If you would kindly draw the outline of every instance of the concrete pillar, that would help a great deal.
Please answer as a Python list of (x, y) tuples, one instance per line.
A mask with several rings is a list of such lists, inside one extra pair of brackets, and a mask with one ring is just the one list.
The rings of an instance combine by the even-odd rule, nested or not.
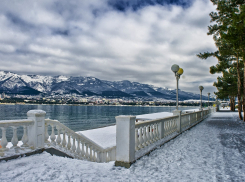
[(34, 124), (28, 127), (28, 140), (29, 138), (28, 144), (29, 146), (33, 146), (34, 150), (36, 148), (42, 148), (44, 147), (45, 131), (45, 118), (46, 112), (42, 110), (31, 110), (27, 112), (28, 119), (30, 119), (34, 121)]
[(173, 115), (179, 116), (178, 120), (177, 121), (177, 130), (180, 134), (182, 132), (181, 125), (181, 112), (183, 111), (178, 110), (174, 110), (173, 113)]
[(135, 162), (135, 123), (136, 117), (134, 116), (117, 116), (116, 119), (116, 159), (115, 166), (122, 166), (128, 168), (132, 165), (131, 164)]

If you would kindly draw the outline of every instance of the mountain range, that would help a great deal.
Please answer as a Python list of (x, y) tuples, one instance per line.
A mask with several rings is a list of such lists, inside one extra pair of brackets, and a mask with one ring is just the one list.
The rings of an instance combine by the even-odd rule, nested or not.
[[(114, 97), (118, 98), (123, 97), (140, 97), (148, 99), (162, 98), (168, 100), (175, 100), (176, 96), (176, 90), (172, 90), (167, 88), (156, 87), (152, 85), (139, 83), (140, 82), (132, 82), (127, 80), (119, 81), (113, 81), (101, 80), (97, 78), (93, 77), (86, 77), (80, 76), (76, 77), (72, 76), (53, 76), (31, 75), (20, 75), (15, 73), (4, 71), (0, 71), (0, 93), (12, 94), (29, 95), (36, 95), (40, 94), (51, 95), (75, 94), (85, 96), (93, 96)], [(179, 90), (179, 100), (183, 100), (194, 99), (199, 100), (201, 95)], [(208, 99), (204, 95), (203, 99)]]

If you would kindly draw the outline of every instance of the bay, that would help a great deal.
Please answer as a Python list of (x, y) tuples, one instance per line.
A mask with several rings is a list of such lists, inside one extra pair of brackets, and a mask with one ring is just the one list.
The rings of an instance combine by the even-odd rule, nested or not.
[[(57, 120), (62, 123), (66, 126), (75, 131), (79, 131), (97, 128), (111, 125), (116, 123), (115, 117), (121, 115), (137, 115), (153, 113), (162, 112), (172, 112), (175, 108), (174, 106), (168, 107), (170, 106), (155, 106), (157, 107), (149, 106), (89, 106), (82, 106), (60, 105), (0, 105), (0, 120), (10, 120), (27, 119), (27, 111), (37, 109), (46, 111), (46, 118)], [(12, 129), (8, 127), (7, 132), (7, 137), (9, 141), (12, 136)], [(22, 127), (18, 127), (18, 138), (21, 139), (23, 131)], [(188, 107), (179, 107), (179, 110), (183, 110), (192, 109), (198, 107)], [(0, 134), (1, 137), (1, 131)]]

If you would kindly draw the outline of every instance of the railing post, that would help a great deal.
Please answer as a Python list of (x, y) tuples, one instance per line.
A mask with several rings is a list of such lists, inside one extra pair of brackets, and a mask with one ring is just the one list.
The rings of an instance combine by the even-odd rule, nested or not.
[(135, 123), (136, 117), (134, 116), (117, 116), (116, 119), (116, 159), (115, 166), (122, 166), (128, 168), (132, 165), (131, 164), (135, 162)]
[(31, 110), (27, 112), (28, 119), (30, 119), (34, 121), (34, 124), (29, 126), (28, 133), (28, 140), (29, 138), (28, 144), (29, 146), (33, 146), (35, 150), (35, 148), (42, 148), (44, 147), (45, 133), (45, 118), (46, 112), (42, 110)]
[(175, 115), (179, 116), (177, 120), (177, 130), (180, 134), (182, 132), (181, 123), (181, 112), (183, 111), (178, 110), (174, 110), (173, 113), (173, 115)]

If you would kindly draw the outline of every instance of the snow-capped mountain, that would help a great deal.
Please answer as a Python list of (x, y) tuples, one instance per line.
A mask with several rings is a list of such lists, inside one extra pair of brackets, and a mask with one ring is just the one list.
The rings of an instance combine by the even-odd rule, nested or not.
[[(0, 71), (0, 93), (14, 94), (33, 95), (44, 93), (48, 95), (55, 94), (68, 94), (75, 93), (79, 95), (90, 96), (95, 95), (99, 96), (112, 97), (130, 97), (161, 98), (168, 100), (175, 99), (176, 95), (176, 90), (171, 90), (166, 88), (156, 87), (152, 86), (154, 85), (143, 84), (136, 82), (131, 82), (127, 80), (119, 81), (111, 81), (101, 80), (97, 78), (93, 77), (86, 77), (78, 76), (80, 77), (55, 76), (28, 75), (20, 75), (10, 72)], [(179, 90), (179, 100), (194, 99), (198, 99), (201, 97), (199, 95)]]

